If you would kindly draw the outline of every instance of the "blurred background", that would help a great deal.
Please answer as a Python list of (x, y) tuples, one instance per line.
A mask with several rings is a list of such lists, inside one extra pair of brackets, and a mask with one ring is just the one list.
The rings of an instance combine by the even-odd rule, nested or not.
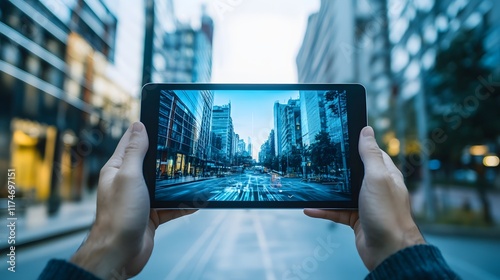
[[(380, 145), (391, 156), (403, 173), (410, 191), (414, 215), (429, 242), (439, 246), (451, 266), (465, 279), (500, 279), (500, 268), (497, 263), (500, 244), (500, 2), (493, 0), (355, 0), (292, 0), (147, 0), (125, 1), (101, 0), (1, 0), (0, 5), (0, 215), (7, 225), (7, 168), (16, 169), (16, 273), (7, 271), (7, 226), (0, 226), (0, 274), (2, 279), (34, 279), (50, 258), (68, 258), (79, 246), (93, 220), (99, 170), (111, 154), (119, 139), (131, 122), (139, 119), (141, 85), (150, 82), (332, 83), (362, 83), (367, 89), (369, 124), (374, 127)], [(191, 216), (172, 222), (158, 230), (156, 247), (150, 262), (137, 279), (361, 279), (368, 273), (357, 255), (351, 228), (305, 217), (300, 210), (203, 210)], [(313, 252), (320, 247), (327, 255), (320, 258)]]

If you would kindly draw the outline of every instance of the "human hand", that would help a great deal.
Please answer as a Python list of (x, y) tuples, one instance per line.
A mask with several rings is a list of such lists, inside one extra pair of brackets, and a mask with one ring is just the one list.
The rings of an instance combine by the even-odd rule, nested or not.
[(351, 226), (355, 233), (357, 250), (366, 267), (371, 271), (377, 267), (380, 263), (391, 255), (404, 248), (419, 244), (426, 244), (412, 217), (408, 192), (401, 173), (396, 167), (388, 155), (379, 148), (374, 137), (374, 130), (370, 127), (365, 127), (361, 132), (359, 143), (359, 152), (365, 168), (365, 174), (359, 196), (359, 204), (358, 211), (340, 210), (305, 209), (304, 213), (310, 217), (321, 218)]
[(128, 129), (121, 139), (114, 153), (101, 170), (98, 188), (96, 218), (87, 239), (69, 261), (103, 279), (110, 279), (125, 278), (137, 275), (143, 268), (151, 256), (154, 243), (154, 236), (156, 228), (161, 224), (173, 219), (195, 212), (195, 210), (162, 210), (150, 209), (149, 196), (142, 172), (143, 160), (148, 148), (148, 137), (144, 125), (138, 121)]

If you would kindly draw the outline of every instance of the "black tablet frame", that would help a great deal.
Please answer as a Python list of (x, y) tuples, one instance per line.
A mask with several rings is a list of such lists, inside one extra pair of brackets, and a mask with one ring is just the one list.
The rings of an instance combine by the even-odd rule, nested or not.
[[(358, 142), (361, 129), (367, 125), (366, 96), (365, 88), (359, 84), (223, 84), (173, 83), (155, 84), (151, 83), (143, 86), (141, 104), (141, 122), (145, 123), (149, 139), (149, 148), (145, 156), (143, 168), (144, 177), (149, 193), (152, 208), (174, 208), (178, 209), (201, 208), (317, 208), (340, 209), (358, 209), (358, 198), (364, 174), (364, 168), (358, 152)], [(160, 90), (264, 90), (269, 91), (276, 90), (299, 91), (322, 91), (335, 90), (347, 92), (347, 111), (349, 142), (349, 151), (348, 164), (351, 169), (351, 185), (352, 199), (348, 201), (229, 201), (205, 201), (201, 198), (190, 201), (155, 201), (157, 141)]]

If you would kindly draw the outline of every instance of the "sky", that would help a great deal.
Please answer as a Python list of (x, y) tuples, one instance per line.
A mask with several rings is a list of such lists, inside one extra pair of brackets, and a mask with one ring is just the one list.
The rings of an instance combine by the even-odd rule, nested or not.
[(262, 144), (267, 140), (270, 133), (274, 127), (273, 116), (273, 107), (276, 100), (281, 103), (285, 103), (291, 98), (298, 99), (299, 95), (299, 91), (214, 91), (214, 105), (223, 105), (231, 102), (231, 113), (233, 122), (234, 132), (238, 134), (245, 142), (248, 146), (248, 137), (251, 137), (252, 149), (252, 155), (254, 159), (258, 159), (258, 153)]
[[(217, 83), (297, 83), (297, 73), (295, 60), (302, 43), (309, 15), (319, 10), (320, 0), (212, 0), (208, 1), (198, 0), (174, 0), (176, 15), (181, 22), (190, 22), (195, 28), (200, 25), (201, 7), (204, 2), (208, 12), (214, 21), (213, 63), (212, 76), (212, 82)], [(234, 95), (221, 93), (215, 94), (215, 105), (227, 104), (232, 97), (232, 115), (235, 132), (247, 142), (248, 137), (252, 137), (253, 156), (256, 160), (261, 146), (266, 140), (273, 126), (272, 117), (273, 104), (277, 99), (281, 103), (286, 103), (290, 97), (297, 97), (291, 91), (278, 94), (263, 93), (258, 96), (254, 94), (246, 96), (236, 102)]]

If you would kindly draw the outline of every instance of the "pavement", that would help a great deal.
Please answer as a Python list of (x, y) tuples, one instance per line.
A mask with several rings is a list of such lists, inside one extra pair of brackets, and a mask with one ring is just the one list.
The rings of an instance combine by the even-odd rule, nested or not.
[[(37, 204), (26, 206), (22, 212), (17, 214), (15, 233), (15, 243), (16, 247), (24, 246), (49, 239), (57, 238), (61, 236), (88, 229), (94, 221), (96, 208), (96, 191), (85, 195), (81, 202), (63, 202), (60, 207), (59, 211), (54, 215), (48, 215), (47, 204)], [(7, 230), (4, 231), (5, 226), (1, 226), (2, 230), (0, 236), (0, 251), (6, 250), (10, 245), (6, 242), (8, 234)], [(0, 217), (7, 222), (5, 213), (1, 213)]]
[[(17, 211), (16, 229), (15, 230), (16, 236), (15, 243), (16, 247), (22, 247), (55, 238), (81, 231), (88, 230), (94, 221), (96, 210), (96, 205), (97, 191), (85, 193), (81, 201), (75, 202), (62, 202), (59, 211), (53, 215), (48, 215), (47, 207), (47, 203), (37, 203), (23, 207), (22, 211)], [(179, 185), (197, 181), (203, 181), (211, 178), (204, 178), (198, 177), (187, 176), (176, 179), (162, 180), (162, 184), (175, 185)], [(2, 226), (0, 233), (0, 252), (8, 249), (11, 244), (6, 243), (9, 232), (7, 226)], [(7, 223), (7, 206), (2, 205), (1, 209), (0, 218)], [(3, 204), (7, 204), (3, 200)]]
[[(46, 204), (37, 204), (26, 207), (23, 215), (19, 217), (16, 223), (16, 246), (23, 246), (50, 239), (89, 229), (94, 220), (96, 207), (96, 193), (94, 192), (85, 195), (82, 201), (78, 202), (66, 202), (62, 203), (60, 210), (56, 215), (50, 216), (47, 213), (47, 208)], [(482, 229), (442, 225), (421, 225), (422, 231), (440, 235), (481, 236), (499, 239), (500, 235), (500, 227)], [(448, 203), (453, 206), (458, 206), (466, 199), (470, 200), (473, 209), (478, 209), (479, 205), (477, 196), (473, 190), (461, 189), (443, 189), (438, 187), (435, 194), (439, 197), (446, 196)], [(500, 225), (500, 193), (492, 193), (488, 195), (492, 208), (493, 216), (497, 225)], [(213, 177), (205, 178), (197, 178), (188, 176), (177, 179), (163, 180), (162, 183), (167, 184), (178, 185), (201, 181), (215, 181)], [(412, 205), (415, 211), (422, 211), (423, 203), (423, 192), (417, 192), (412, 195)], [(0, 251), (6, 250), (9, 246), (6, 241), (8, 234), (5, 226), (2, 226), (0, 233)], [(7, 219), (3, 212), (0, 217)]]
[[(350, 227), (336, 224), (326, 220), (309, 218), (299, 210), (211, 210), (200, 210), (194, 214), (170, 221), (156, 230), (153, 254), (145, 268), (135, 279), (190, 279), (194, 280), (231, 279), (247, 280), (262, 279), (268, 280), (289, 279), (363, 279), (368, 273), (356, 250), (354, 235)], [(463, 279), (500, 280), (500, 266), (498, 266), (498, 253), (500, 249), (500, 240), (458, 237), (453, 235), (441, 236), (425, 234), (426, 240), (440, 249), (444, 257), (453, 270)], [(77, 250), (85, 236), (86, 232), (79, 232), (16, 250), (17, 261), (15, 274), (7, 270), (8, 262), (0, 262), (0, 279), (36, 279), (49, 260), (54, 258), (67, 259)]]

